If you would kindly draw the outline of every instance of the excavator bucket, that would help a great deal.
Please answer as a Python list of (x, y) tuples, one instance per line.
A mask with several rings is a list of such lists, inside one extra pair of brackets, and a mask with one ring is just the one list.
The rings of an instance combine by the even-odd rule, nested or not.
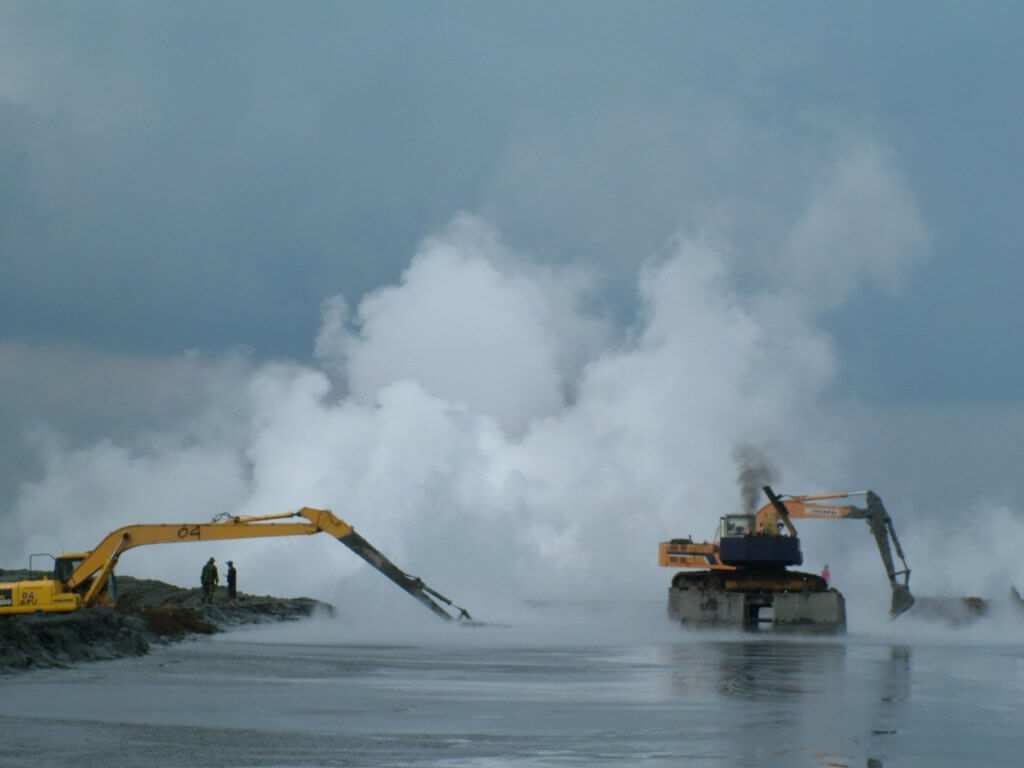
[(894, 584), (892, 588), (892, 600), (890, 612), (891, 618), (895, 618), (910, 609), (914, 603), (914, 599), (910, 592), (909, 588), (905, 585)]

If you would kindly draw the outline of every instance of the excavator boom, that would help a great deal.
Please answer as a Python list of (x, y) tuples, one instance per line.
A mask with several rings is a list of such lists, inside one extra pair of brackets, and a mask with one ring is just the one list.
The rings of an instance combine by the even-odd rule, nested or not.
[(296, 512), (262, 516), (237, 517), (223, 516), (206, 523), (156, 524), (139, 524), (122, 527), (110, 533), (92, 551), (74, 556), (66, 555), (56, 559), (57, 564), (54, 578), (19, 582), (0, 583), (0, 614), (45, 611), (69, 611), (96, 604), (112, 602), (109, 588), (113, 571), (120, 556), (127, 550), (144, 545), (276, 537), (325, 533), (333, 536), (438, 616), (446, 620), (455, 619), (441, 604), (455, 608), (459, 619), (471, 619), (469, 613), (419, 579), (404, 572), (346, 523), (329, 510), (304, 507)]
[[(915, 603), (908, 586), (910, 570), (890, 517), (879, 496), (872, 491), (779, 497), (766, 486), (764, 490), (771, 502), (760, 508), (755, 517), (755, 528), (761, 535), (777, 535), (779, 520), (793, 530), (788, 518), (821, 519), (865, 519), (874, 538), (892, 590), (890, 615), (894, 617), (908, 610)], [(865, 496), (866, 506), (862, 507), (849, 504), (823, 504), (818, 502), (842, 500), (861, 495)], [(894, 563), (892, 552), (893, 547), (903, 567), (898, 570)]]

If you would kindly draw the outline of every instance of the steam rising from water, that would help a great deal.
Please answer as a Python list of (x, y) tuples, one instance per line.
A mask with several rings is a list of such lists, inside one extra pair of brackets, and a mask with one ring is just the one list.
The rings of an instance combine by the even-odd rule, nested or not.
[[(830, 341), (769, 294), (741, 300), (729, 277), (721, 250), (704, 240), (679, 237), (665, 254), (650, 261), (639, 278), (642, 318), (624, 335), (590, 312), (592, 283), (580, 271), (554, 271), (509, 250), (485, 221), (461, 215), (447, 230), (425, 241), (399, 283), (366, 296), (352, 314), (339, 298), (326, 302), (315, 366), (283, 362), (250, 367), (238, 376), (239, 388), (216, 388), (193, 420), (130, 444), (107, 442), (72, 450), (56, 441), (41, 444), (47, 470), (44, 481), (23, 487), (18, 503), (26, 543), (34, 552), (88, 546), (109, 530), (129, 522), (203, 520), (218, 513), (267, 514), (309, 505), (330, 507), (404, 568), (471, 607), (523, 599), (618, 598), (662, 593), (666, 575), (654, 565), (657, 541), (677, 534), (712, 532), (720, 511), (738, 506), (727, 458), (736, 444), (760, 435), (775, 435), (773, 450), (812, 474), (824, 471), (825, 445), (789, 440), (787, 426), (808, 417), (834, 366)], [(359, 602), (365, 590), (397, 591), (376, 574), (352, 596), (344, 593), (361, 564), (335, 542), (302, 539), (154, 548), (127, 553), (121, 563), (126, 571), (191, 583), (207, 555), (239, 562), (243, 590), (303, 592)], [(60, 541), (31, 523), (43, 510), (61, 510)], [(778, 358), (790, 361), (788, 368), (767, 365)]]
[[(195, 405), (177, 423), (130, 439), (70, 447), (57, 435), (41, 433), (35, 443), (46, 468), (41, 481), (23, 485), (14, 506), (16, 530), (3, 543), (4, 562), (24, 562), (28, 553), (89, 548), (110, 530), (131, 522), (204, 521), (219, 513), (272, 514), (306, 505), (330, 507), (397, 563), (484, 618), (513, 613), (525, 598), (556, 606), (559, 601), (625, 599), (659, 605), (670, 575), (656, 566), (656, 543), (672, 536), (710, 537), (720, 514), (756, 502), (760, 487), (776, 477), (767, 455), (784, 468), (793, 493), (846, 486), (845, 456), (820, 424), (843, 430), (843, 417), (822, 402), (837, 365), (831, 340), (816, 327), (816, 310), (830, 308), (882, 263), (885, 281), (918, 255), (906, 242), (919, 223), (904, 189), (893, 182), (887, 190), (906, 204), (888, 209), (913, 220), (863, 222), (876, 232), (895, 231), (887, 260), (839, 249), (845, 284), (821, 300), (784, 280), (755, 293), (739, 291), (728, 266), (737, 262), (724, 243), (682, 234), (646, 264), (637, 281), (640, 310), (633, 326), (623, 331), (593, 312), (595, 280), (582, 269), (552, 269), (510, 249), (487, 222), (465, 215), (421, 245), (399, 283), (376, 290), (352, 309), (338, 296), (325, 302), (314, 363), (183, 360)], [(243, 592), (312, 595), (338, 604), (344, 616), (372, 621), (375, 614), (420, 616), (423, 609), (325, 535), (288, 539), (142, 548), (121, 557), (121, 572), (195, 585), (206, 557), (237, 562)], [(827, 222), (840, 220), (846, 207), (825, 213), (826, 194), (795, 227), (801, 264), (829, 245)], [(868, 192), (886, 181), (886, 173), (861, 154), (855, 158), (870, 165)], [(845, 164), (839, 183), (846, 201), (860, 178)], [(867, 535), (848, 551), (871, 553)], [(742, 498), (738, 498), (731, 455), (739, 467)], [(875, 571), (852, 560), (847, 574)], [(884, 208), (854, 207), (885, 218)]]

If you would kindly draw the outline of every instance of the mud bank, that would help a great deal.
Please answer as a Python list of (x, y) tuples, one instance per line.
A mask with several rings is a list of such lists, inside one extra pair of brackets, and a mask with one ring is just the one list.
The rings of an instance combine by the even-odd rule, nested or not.
[[(203, 604), (201, 589), (186, 589), (158, 581), (119, 576), (117, 580), (118, 602), (117, 607), (97, 607), (66, 614), (0, 616), (0, 674), (29, 669), (67, 666), (81, 662), (143, 655), (155, 644), (174, 642), (199, 635), (220, 632), (232, 626), (298, 620), (322, 611), (333, 615), (333, 606), (308, 598), (280, 598), (240, 593), (235, 604), (228, 604), (225, 589), (219, 589), (212, 604)], [(2, 579), (19, 578), (18, 572), (5, 571)]]
[(985, 618), (993, 614), (1008, 611), (1009, 615), (1019, 619), (1024, 619), (1024, 600), (1015, 586), (1010, 586), (1008, 600), (1004, 603), (998, 600), (989, 600), (976, 596), (954, 597), (917, 597), (908, 615), (921, 619), (943, 623), (951, 627), (961, 627)]

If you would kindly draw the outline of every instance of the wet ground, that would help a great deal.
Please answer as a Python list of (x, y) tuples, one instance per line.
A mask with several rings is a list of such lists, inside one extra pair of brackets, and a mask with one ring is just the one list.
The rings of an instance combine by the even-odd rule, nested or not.
[(763, 635), (685, 633), (640, 614), (625, 628), (608, 626), (603, 640), (598, 625), (546, 623), (480, 631), (447, 627), (400, 643), (392, 637), (374, 642), (372, 631), (355, 635), (335, 620), (244, 630), (157, 648), (145, 657), (22, 673), (1, 680), (0, 714), (6, 735), (0, 766), (49, 766), (66, 763), (72, 753), (75, 766), (574, 766), (915, 766), (1016, 765), (1020, 742), (1019, 702), (1024, 691), (1024, 654), (1017, 643), (924, 635), (905, 643), (868, 635), (812, 641)]

